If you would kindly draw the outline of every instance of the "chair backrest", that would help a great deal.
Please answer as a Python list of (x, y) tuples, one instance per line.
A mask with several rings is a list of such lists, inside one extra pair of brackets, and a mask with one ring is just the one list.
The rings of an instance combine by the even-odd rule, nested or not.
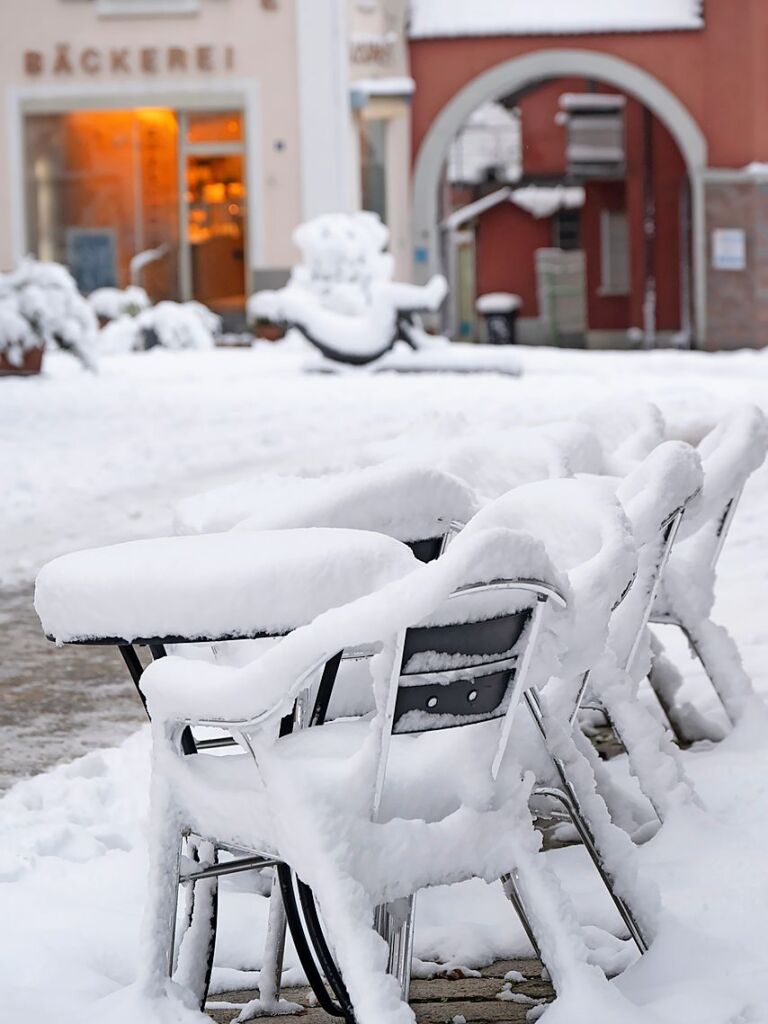
[[(565, 599), (555, 587), (539, 580), (519, 579), (502, 579), (460, 587), (427, 623), (410, 627), (401, 634), (382, 723), (382, 738), (373, 803), (373, 818), (377, 816), (383, 790), (392, 735), (434, 732), (500, 719), (500, 727), (491, 766), (491, 778), (496, 779), (508, 744), (514, 712), (526, 687), (546, 605), (550, 601), (565, 608)], [(442, 623), (442, 613), (453, 604), (450, 622)]]
[(667, 441), (660, 445), (631, 473), (618, 485), (617, 494), (629, 518), (638, 552), (638, 571), (626, 598), (615, 611), (611, 621), (609, 643), (622, 667), (630, 670), (642, 642), (664, 569), (685, 513), (701, 490), (702, 480), (701, 460), (694, 448), (682, 441)]
[(503, 716), (505, 709), (505, 699), (517, 673), (523, 634), (532, 614), (531, 607), (517, 612), (472, 622), (411, 628), (406, 632), (392, 730), (395, 734), (431, 731), (454, 727)]
[(445, 543), (445, 535), (411, 541), (407, 542), (407, 545), (419, 561), (423, 563), (431, 562), (441, 554)]
[(698, 559), (714, 566), (720, 554), (742, 490), (748, 478), (764, 461), (768, 447), (768, 423), (763, 412), (755, 406), (745, 406), (725, 417), (704, 438), (697, 449), (701, 457), (704, 474), (700, 511), (692, 523), (691, 544), (696, 547)]

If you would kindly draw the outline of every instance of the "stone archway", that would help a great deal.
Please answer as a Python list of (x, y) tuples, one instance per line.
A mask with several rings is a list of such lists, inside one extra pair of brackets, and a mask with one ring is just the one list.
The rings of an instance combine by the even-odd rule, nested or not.
[(412, 219), (414, 251), (417, 255), (415, 269), (419, 281), (440, 270), (440, 245), (438, 225), (438, 189), (443, 166), (451, 142), (472, 111), (485, 102), (501, 98), (535, 81), (570, 76), (592, 78), (614, 86), (631, 95), (653, 112), (671, 133), (684, 159), (690, 180), (693, 289), (693, 313), (696, 336), (701, 343), (706, 334), (706, 260), (703, 174), (707, 164), (707, 141), (699, 125), (677, 97), (657, 79), (636, 65), (622, 59), (595, 51), (571, 49), (548, 49), (534, 52), (502, 62), (479, 74), (452, 97), (432, 123), (419, 148), (414, 170)]

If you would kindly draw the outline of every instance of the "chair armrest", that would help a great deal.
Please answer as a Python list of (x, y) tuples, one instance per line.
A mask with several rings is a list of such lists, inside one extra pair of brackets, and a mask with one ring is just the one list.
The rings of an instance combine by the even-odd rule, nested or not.
[(260, 672), (257, 662), (247, 666), (248, 671), (170, 656), (151, 663), (143, 673), (140, 683), (152, 720), (171, 724), (236, 729), (258, 727), (290, 710), (297, 695), (307, 687), (331, 656), (325, 653), (296, 673), (282, 685), (274, 673)]

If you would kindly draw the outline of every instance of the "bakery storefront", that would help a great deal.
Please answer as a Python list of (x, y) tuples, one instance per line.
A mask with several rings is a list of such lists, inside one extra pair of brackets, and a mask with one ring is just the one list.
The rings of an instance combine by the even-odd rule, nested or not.
[[(59, 96), (41, 100), (27, 99), (22, 110), (26, 249), (42, 258), (67, 264), (84, 292), (105, 285), (126, 286), (132, 279), (141, 282), (154, 298), (197, 299), (222, 312), (242, 307), (247, 287), (247, 190), (244, 109), (237, 96), (212, 95), (169, 104), (148, 101), (133, 107), (130, 94), (118, 105), (116, 95), (97, 98)], [(162, 60), (214, 70), (216, 56), (213, 46), (195, 54), (176, 47), (164, 55), (160, 48), (145, 48), (135, 56), (125, 49), (102, 53), (92, 48), (69, 58), (95, 68), (119, 59), (119, 67), (130, 68), (130, 58), (151, 69)], [(32, 52), (25, 55), (27, 68), (42, 67), (45, 55)], [(230, 47), (217, 56), (224, 66), (235, 58)]]
[(25, 5), (0, 5), (0, 38), (5, 38), (7, 59), (0, 62), (0, 232), (0, 270), (10, 269), (25, 253), (67, 264), (84, 293), (104, 285), (142, 284), (153, 299), (200, 300), (219, 312), (242, 316), (245, 296), (285, 275), (294, 258), (290, 233), (303, 216), (301, 171), (295, 170), (302, 142), (297, 77), (297, 25), (295, 5), (236, 0), (62, 0), (25, 0)]

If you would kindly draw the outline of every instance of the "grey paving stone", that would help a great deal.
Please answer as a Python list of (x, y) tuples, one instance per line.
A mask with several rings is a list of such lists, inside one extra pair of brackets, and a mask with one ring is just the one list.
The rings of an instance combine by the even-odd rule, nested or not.
[[(419, 1024), (449, 1024), (458, 1016), (463, 1016), (468, 1024), (492, 1024), (501, 1020), (513, 1024), (524, 1022), (531, 1004), (497, 999), (497, 995), (502, 990), (504, 975), (511, 970), (523, 974), (525, 981), (512, 985), (512, 991), (530, 998), (551, 1000), (554, 996), (550, 983), (541, 980), (541, 964), (535, 960), (497, 961), (483, 969), (481, 978), (436, 978), (427, 980), (415, 979), (411, 987), (411, 1004)], [(283, 997), (307, 1007), (299, 1018), (303, 1024), (331, 1024), (335, 1020), (320, 1009), (309, 1005), (309, 990), (305, 988), (283, 990)], [(212, 1004), (235, 1003), (241, 1005), (256, 997), (257, 993), (249, 990), (224, 993), (212, 997)], [(237, 1016), (237, 1008), (211, 1008), (207, 1012), (216, 1024), (227, 1024)], [(288, 1017), (264, 1017), (259, 1020), (273, 1024), (286, 1024)]]

